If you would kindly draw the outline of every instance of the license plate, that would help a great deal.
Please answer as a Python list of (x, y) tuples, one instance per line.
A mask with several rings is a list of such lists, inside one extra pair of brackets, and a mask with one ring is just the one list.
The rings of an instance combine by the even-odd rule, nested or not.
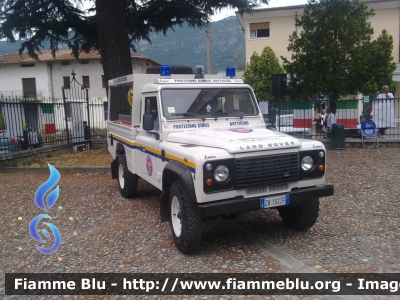
[(270, 207), (274, 207), (278, 206), (287, 205), (289, 204), (289, 196), (287, 193), (286, 195), (282, 195), (264, 198), (261, 198), (260, 201), (260, 209), (264, 209)]

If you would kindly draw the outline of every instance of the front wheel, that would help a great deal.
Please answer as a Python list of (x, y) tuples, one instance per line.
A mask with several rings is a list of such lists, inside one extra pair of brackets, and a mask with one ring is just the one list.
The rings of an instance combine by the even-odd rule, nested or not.
[(316, 222), (318, 217), (319, 207), (319, 198), (315, 199), (311, 199), (304, 202), (303, 204), (294, 206), (285, 206), (278, 208), (279, 214), (282, 219), (284, 224), (288, 227), (294, 230), (299, 231), (303, 231), (313, 226)]
[(118, 178), (120, 194), (125, 198), (133, 198), (136, 194), (137, 190), (137, 186), (139, 177), (135, 174), (132, 173), (128, 170), (126, 156), (127, 155), (123, 154), (119, 156), (118, 161)]
[(196, 204), (194, 199), (190, 199), (186, 190), (182, 182), (178, 180), (173, 183), (170, 190), (169, 197), (170, 219), (170, 225), (174, 241), (177, 248), (184, 254), (189, 254), (200, 248), (203, 230), (202, 220), (198, 213)]

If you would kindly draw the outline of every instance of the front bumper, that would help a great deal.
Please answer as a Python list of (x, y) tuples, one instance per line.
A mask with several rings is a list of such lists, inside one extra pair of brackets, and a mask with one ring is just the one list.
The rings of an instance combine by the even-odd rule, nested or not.
[[(224, 200), (210, 203), (198, 204), (198, 208), (201, 216), (203, 218), (216, 216), (221, 215), (234, 213), (244, 211), (255, 210), (260, 209), (260, 199), (263, 196), (257, 196), (259, 197), (232, 199)], [(307, 200), (330, 196), (334, 194), (334, 185), (326, 185), (323, 186), (299, 189), (288, 192), (287, 193), (275, 194), (273, 196), (281, 195), (285, 194), (289, 194), (290, 205), (295, 204), (293, 205), (300, 204)]]

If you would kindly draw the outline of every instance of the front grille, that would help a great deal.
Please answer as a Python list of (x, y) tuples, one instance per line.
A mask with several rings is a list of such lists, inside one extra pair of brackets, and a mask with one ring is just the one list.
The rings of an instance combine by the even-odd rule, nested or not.
[(282, 183), (298, 181), (299, 177), (299, 157), (298, 153), (292, 153), (288, 154), (283, 154), (263, 156), (243, 158), (236, 159), (237, 185), (237, 189), (270, 185), (280, 184)]

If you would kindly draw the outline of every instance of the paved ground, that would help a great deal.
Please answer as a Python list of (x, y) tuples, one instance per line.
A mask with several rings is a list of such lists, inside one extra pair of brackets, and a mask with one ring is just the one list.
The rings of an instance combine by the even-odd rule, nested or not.
[(159, 223), (158, 191), (143, 181), (139, 184), (140, 194), (139, 199), (127, 200), (119, 195), (117, 183), (106, 174), (61, 174), (59, 199), (48, 213), (62, 234), (63, 244), (57, 252), (46, 257), (36, 250), (28, 231), (29, 221), (42, 212), (34, 205), (33, 198), (37, 188), (48, 178), (48, 174), (0, 174), (0, 201), (1, 205), (0, 232), (0, 265), (2, 276), (0, 280), (0, 295), (3, 287), (4, 273), (9, 272), (210, 272), (326, 272), (400, 272), (400, 219), (400, 153), (398, 148), (362, 149), (353, 148), (342, 151), (328, 151), (328, 169), (327, 182), (335, 185), (335, 195), (321, 200), (321, 208), (319, 220), (313, 228), (303, 233), (294, 232), (284, 227), (277, 213), (273, 210), (249, 212), (232, 221), (218, 220), (207, 221), (202, 247), (198, 253), (188, 256), (182, 255), (173, 244), (168, 223)]

